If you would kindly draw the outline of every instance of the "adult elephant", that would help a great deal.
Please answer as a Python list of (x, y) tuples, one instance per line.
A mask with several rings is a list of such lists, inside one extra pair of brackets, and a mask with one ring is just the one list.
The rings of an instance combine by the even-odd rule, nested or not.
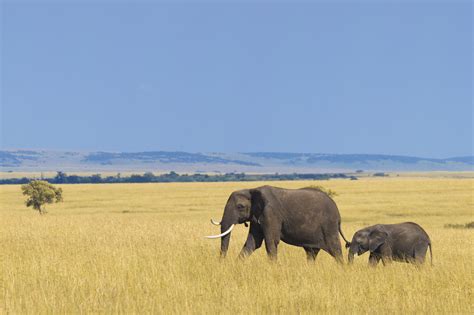
[(339, 212), (335, 202), (325, 193), (315, 188), (286, 189), (269, 186), (264, 186), (253, 189), (248, 189), (236, 191), (231, 194), (226, 204), (221, 222), (210, 221), (217, 225), (221, 224), (221, 234), (213, 236), (206, 236), (210, 238), (221, 238), (221, 257), (225, 257), (228, 249), (231, 232), (236, 224), (246, 224), (250, 222), (249, 234), (239, 257), (246, 257), (261, 246), (264, 240), (268, 256), (272, 259), (277, 259), (277, 248), (280, 240), (291, 245), (303, 247), (306, 252), (308, 260), (314, 260), (321, 249), (327, 252), (339, 262), (343, 262), (341, 246), (338, 231), (348, 245), (348, 243), (340, 228), (341, 220)]

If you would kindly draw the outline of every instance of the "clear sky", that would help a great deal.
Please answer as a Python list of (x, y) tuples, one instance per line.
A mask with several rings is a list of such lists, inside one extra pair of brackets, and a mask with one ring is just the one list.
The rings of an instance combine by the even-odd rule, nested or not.
[(196, 152), (236, 152), (261, 151), (400, 154), (427, 157), (445, 157), (471, 155), (473, 146), (473, 56), (472, 5), (470, 1), (418, 2), (403, 1), (384, 3), (373, 1), (284, 3), (260, 2), (207, 3), (123, 2), (115, 5), (108, 1), (25, 2), (2, 0), (1, 15), (1, 148), (19, 148), (122, 151), (177, 150)]

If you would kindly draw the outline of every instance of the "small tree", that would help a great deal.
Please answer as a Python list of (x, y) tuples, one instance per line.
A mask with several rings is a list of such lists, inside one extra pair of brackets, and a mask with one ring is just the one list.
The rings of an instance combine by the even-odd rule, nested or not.
[(34, 180), (29, 183), (22, 185), (21, 188), (24, 195), (29, 196), (25, 203), (27, 207), (32, 207), (39, 212), (41, 215), (47, 212), (43, 206), (46, 204), (50, 204), (54, 202), (60, 202), (63, 200), (61, 188), (57, 188), (45, 181), (39, 180)]

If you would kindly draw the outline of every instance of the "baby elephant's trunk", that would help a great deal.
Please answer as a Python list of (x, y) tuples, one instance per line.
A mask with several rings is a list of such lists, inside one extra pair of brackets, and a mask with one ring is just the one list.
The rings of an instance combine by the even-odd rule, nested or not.
[(349, 246), (346, 245), (346, 247), (349, 247), (348, 258), (349, 265), (350, 264), (352, 264), (354, 260), (354, 256), (358, 251), (358, 244), (356, 243), (349, 243)]

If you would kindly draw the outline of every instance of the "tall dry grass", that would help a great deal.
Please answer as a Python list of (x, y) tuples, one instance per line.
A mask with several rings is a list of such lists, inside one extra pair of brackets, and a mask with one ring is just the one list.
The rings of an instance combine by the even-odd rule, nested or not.
[(270, 264), (262, 247), (243, 263), (236, 259), (248, 231), (243, 225), (234, 229), (228, 258), (223, 261), (218, 260), (219, 241), (206, 240), (201, 236), (218, 232), (218, 228), (209, 223), (209, 217), (219, 218), (228, 196), (233, 190), (261, 185), (257, 183), (63, 185), (65, 203), (49, 206), (49, 215), (41, 216), (24, 206), (19, 186), (0, 186), (0, 313), (261, 313), (313, 313), (320, 312), (343, 313), (473, 313), (473, 250), (474, 230), (445, 228), (444, 224), (462, 224), (473, 221), (473, 205), (474, 181), (470, 179), (436, 179), (385, 178), (354, 181), (338, 180), (314, 182), (270, 182), (280, 187), (296, 188), (316, 184), (338, 192), (336, 199), (342, 216), (344, 232), (348, 238), (358, 229), (371, 224), (414, 221), (422, 225), (432, 238), (435, 267), (427, 265), (419, 268), (406, 264), (394, 263), (386, 267), (368, 268), (366, 255), (357, 257), (354, 266), (339, 266), (324, 252), (320, 253), (315, 264), (307, 264), (303, 249), (283, 244), (279, 245), (279, 261)]

